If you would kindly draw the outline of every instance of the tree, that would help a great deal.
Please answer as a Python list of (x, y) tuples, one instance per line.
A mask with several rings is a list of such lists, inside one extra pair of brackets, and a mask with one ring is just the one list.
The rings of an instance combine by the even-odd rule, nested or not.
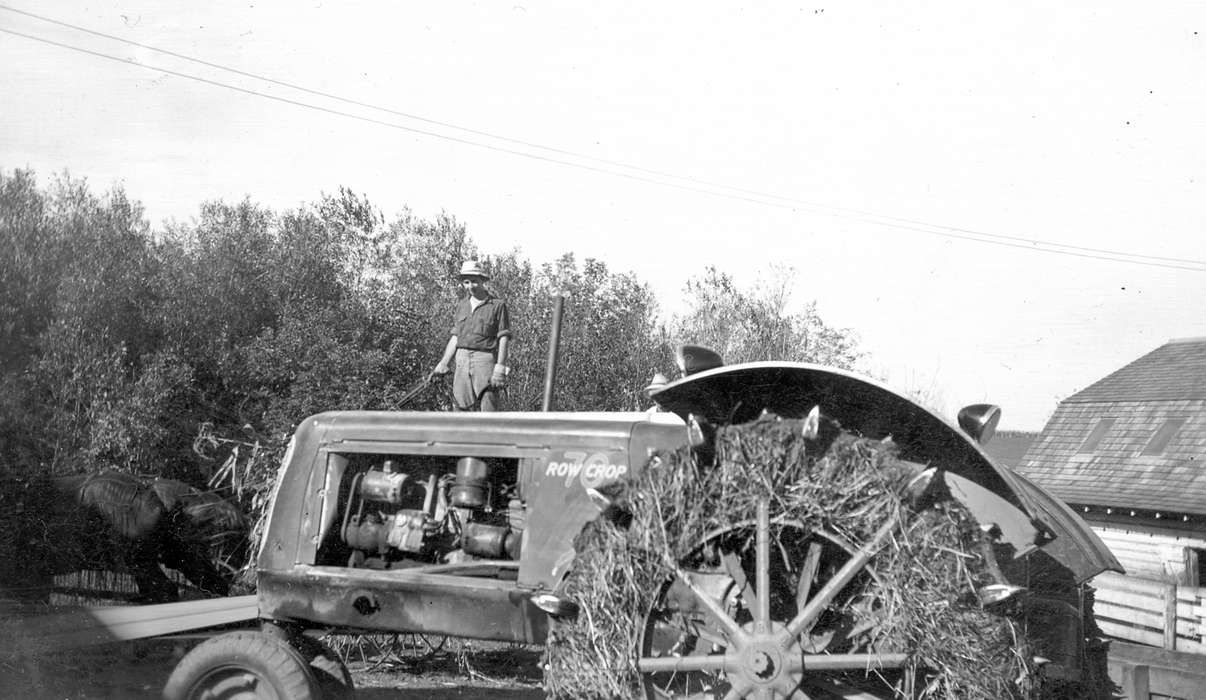
[(565, 254), (554, 263), (543, 265), (535, 278), (528, 307), (531, 321), (525, 322), (531, 336), (531, 354), (526, 375), (541, 380), (526, 388), (522, 395), (526, 407), (536, 407), (543, 392), (543, 376), (555, 296), (562, 294), (566, 297), (561, 335), (560, 360), (554, 406), (559, 410), (634, 410), (642, 407), (643, 399), (640, 392), (654, 372), (666, 367), (669, 357), (656, 328), (657, 306), (649, 287), (630, 274), (614, 274), (599, 260), (587, 259), (579, 266), (572, 254)]
[[(566, 256), (537, 266), (515, 250), (483, 256), (462, 224), (447, 213), (425, 221), (405, 210), (390, 221), (364, 197), (344, 188), (300, 208), (279, 213), (250, 201), (202, 203), (197, 218), (152, 232), (139, 206), (118, 188), (100, 197), (66, 174), (44, 189), (28, 170), (0, 176), (0, 464), (40, 465), (62, 473), (105, 466), (196, 480), (207, 472), (191, 449), (201, 426), (212, 437), (276, 446), (304, 416), (329, 409), (396, 409), (399, 396), (431, 371), (449, 337), (453, 307), (461, 291), (455, 280), (462, 260), (482, 258), (492, 275), (491, 287), (510, 305), (515, 338), (509, 362), (513, 369), (505, 403), (510, 410), (534, 410), (541, 407), (554, 299), (565, 297), (555, 408), (561, 410), (634, 410), (648, 405), (641, 391), (655, 372), (669, 373), (672, 357), (650, 288), (633, 275), (615, 273), (598, 260)], [(788, 272), (751, 291), (737, 289), (728, 276), (712, 269), (689, 286), (694, 307), (672, 327), (677, 338), (716, 346), (731, 361), (768, 358), (803, 359), (847, 366), (857, 357), (850, 333), (823, 325), (813, 305), (787, 314)], [(446, 382), (405, 408), (446, 411), (451, 406)]]
[(686, 313), (671, 319), (672, 334), (679, 342), (699, 344), (716, 349), (729, 364), (761, 360), (778, 360), (816, 363), (851, 370), (861, 357), (854, 333), (849, 329), (834, 328), (824, 323), (817, 310), (815, 300), (794, 313), (789, 311), (794, 269), (773, 265), (760, 282), (749, 289), (739, 289), (728, 274), (709, 266), (702, 276), (689, 281), (686, 290), (690, 305)]
[[(5, 297), (16, 302), (0, 305), (0, 331), (3, 335), (2, 381), (8, 394), (0, 420), (4, 460), (16, 459), (55, 471), (81, 470), (100, 455), (115, 465), (131, 465), (145, 455), (155, 430), (126, 432), (127, 439), (103, 443), (95, 429), (105, 420), (111, 426), (145, 422), (159, 400), (145, 395), (150, 384), (137, 384), (148, 362), (163, 370), (167, 358), (152, 359), (159, 343), (159, 329), (152, 318), (157, 301), (154, 284), (158, 270), (141, 207), (117, 187), (102, 197), (91, 194), (86, 182), (61, 175), (45, 190), (39, 188), (32, 173), (18, 170), (11, 176), (0, 175), (0, 261)], [(160, 378), (173, 384), (176, 372), (160, 373)]]

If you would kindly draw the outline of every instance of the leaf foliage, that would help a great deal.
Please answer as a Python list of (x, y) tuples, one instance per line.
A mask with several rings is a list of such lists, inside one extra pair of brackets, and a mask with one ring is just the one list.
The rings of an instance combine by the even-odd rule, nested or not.
[[(202, 203), (195, 218), (152, 227), (120, 186), (98, 196), (85, 181), (62, 174), (42, 186), (31, 170), (0, 171), (0, 469), (5, 475), (78, 473), (102, 467), (202, 482), (223, 466), (230, 451), (196, 448), (202, 432), (205, 444), (251, 445), (244, 454), (278, 451), (297, 423), (315, 412), (340, 409), (388, 410), (431, 371), (447, 341), (459, 288), (455, 276), (463, 259), (480, 258), (492, 273), (491, 287), (510, 307), (514, 331), (511, 381), (504, 399), (507, 410), (541, 410), (555, 303), (563, 299), (554, 410), (642, 410), (650, 405), (642, 390), (656, 371), (670, 375), (675, 342), (713, 344), (730, 360), (801, 359), (848, 367), (858, 358), (852, 333), (824, 325), (812, 305), (792, 314), (784, 311), (792, 273), (783, 269), (763, 287), (744, 291), (714, 267), (688, 285), (692, 306), (681, 316), (664, 321), (650, 287), (632, 274), (612, 271), (603, 262), (566, 253), (554, 261), (534, 263), (515, 250), (485, 254), (451, 213), (424, 220), (405, 209), (391, 219), (365, 197), (343, 188), (296, 209), (278, 212), (250, 201)], [(448, 382), (434, 381), (406, 410), (450, 409)]]

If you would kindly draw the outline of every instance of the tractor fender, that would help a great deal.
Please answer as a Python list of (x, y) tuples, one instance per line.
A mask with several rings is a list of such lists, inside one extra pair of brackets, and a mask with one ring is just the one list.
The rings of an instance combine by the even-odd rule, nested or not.
[(751, 421), (768, 412), (785, 418), (804, 419), (815, 406), (824, 422), (872, 439), (891, 439), (899, 448), (899, 458), (932, 467), (943, 476), (953, 496), (968, 507), (982, 525), (996, 524), (1018, 557), (1041, 548), (1074, 571), (1079, 582), (1106, 570), (1121, 571), (1121, 566), (1092, 530), (1066, 506), (1039, 487), (993, 461), (973, 438), (947, 419), (877, 381), (847, 371), (808, 363), (756, 362), (714, 368), (686, 376), (649, 393), (658, 406), (683, 418), (713, 425), (738, 424)]

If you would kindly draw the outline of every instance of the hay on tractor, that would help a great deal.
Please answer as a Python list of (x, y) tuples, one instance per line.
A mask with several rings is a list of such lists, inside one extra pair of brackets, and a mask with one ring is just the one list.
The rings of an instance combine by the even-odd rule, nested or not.
[[(799, 634), (795, 655), (878, 655), (904, 659), (891, 669), (855, 668), (795, 679), (813, 697), (838, 697), (864, 689), (875, 696), (995, 700), (1030, 696), (1030, 660), (1022, 623), (984, 608), (976, 591), (995, 580), (985, 533), (961, 504), (941, 499), (915, 510), (902, 495), (921, 467), (898, 459), (896, 445), (840, 432), (825, 441), (804, 437), (801, 421), (766, 416), (748, 424), (719, 428), (714, 458), (701, 459), (688, 448), (656, 457), (650, 467), (609, 494), (621, 518), (603, 516), (588, 524), (574, 542), (575, 558), (564, 592), (581, 606), (577, 617), (555, 622), (546, 649), (546, 691), (555, 698), (635, 698), (691, 695), (722, 697), (738, 682), (706, 662), (726, 653), (727, 632), (715, 609), (744, 629), (753, 628), (759, 603), (780, 623), (794, 618), (869, 542), (875, 553)], [(755, 518), (761, 503), (769, 511), (769, 593), (755, 585)], [(682, 671), (642, 672), (641, 659), (673, 659)], [(710, 604), (699, 601), (701, 591), (712, 597)]]

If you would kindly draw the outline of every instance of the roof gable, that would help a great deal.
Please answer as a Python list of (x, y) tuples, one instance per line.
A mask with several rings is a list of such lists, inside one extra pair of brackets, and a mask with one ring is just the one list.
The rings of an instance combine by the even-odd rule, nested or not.
[(1030, 477), (1066, 501), (1074, 503), (1169, 512), (1206, 514), (1206, 338), (1172, 340), (1063, 401), (1018, 465), (1018, 471)]
[(1206, 400), (1206, 338), (1185, 338), (1171, 341), (1134, 361), (1066, 399), (1063, 403), (1124, 402), (1155, 401)]

